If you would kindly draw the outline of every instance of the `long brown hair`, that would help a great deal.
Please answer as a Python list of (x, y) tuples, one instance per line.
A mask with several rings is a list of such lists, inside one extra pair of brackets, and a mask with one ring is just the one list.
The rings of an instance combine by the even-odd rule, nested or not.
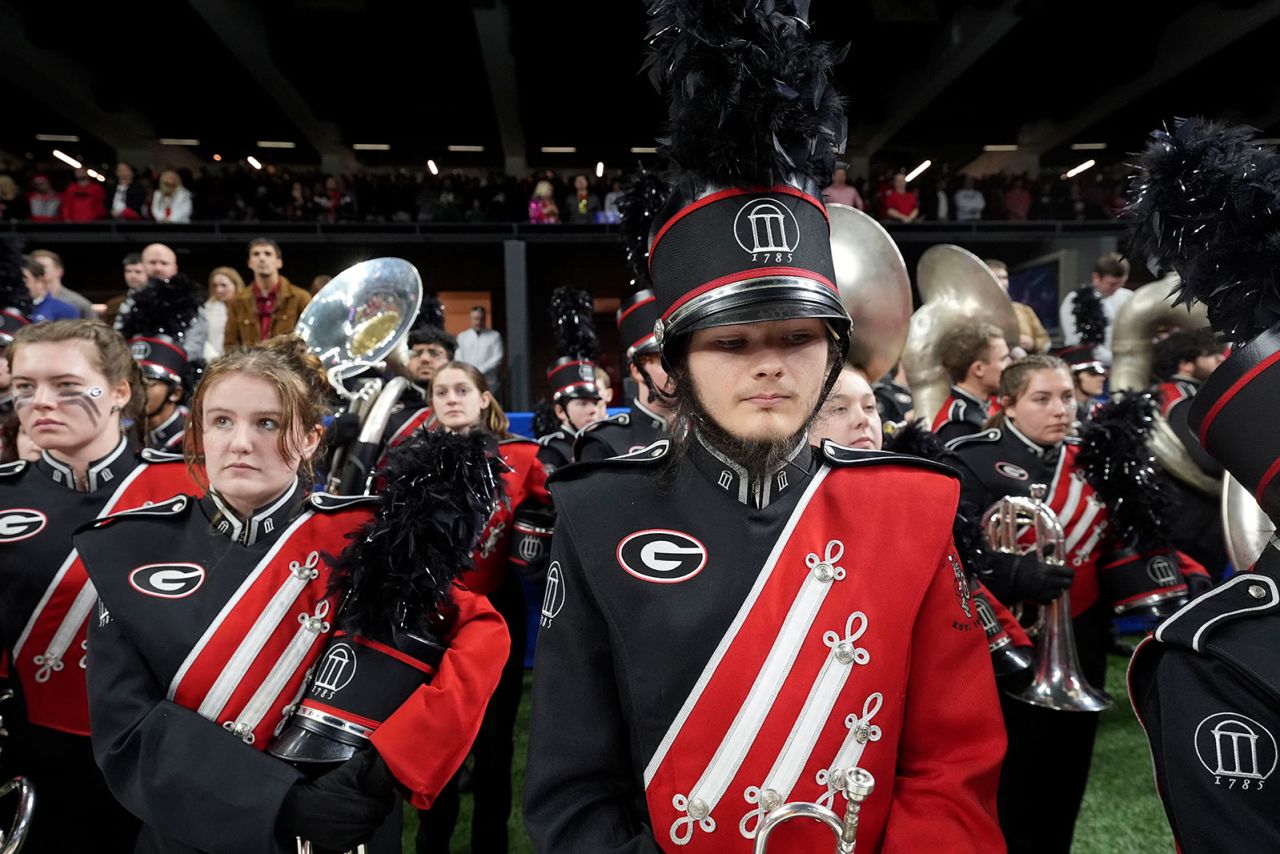
[(101, 321), (96, 320), (74, 319), (33, 324), (25, 326), (16, 333), (8, 351), (8, 357), (11, 368), (19, 350), (25, 345), (41, 343), (58, 343), (72, 341), (83, 341), (89, 345), (91, 363), (112, 386), (127, 379), (130, 389), (130, 397), (120, 413), (122, 421), (129, 418), (133, 421), (137, 437), (141, 442), (145, 437), (145, 419), (146, 389), (142, 372), (123, 336)]
[(1044, 370), (1061, 370), (1069, 376), (1070, 372), (1067, 363), (1058, 357), (1045, 354), (1031, 354), (1009, 364), (1002, 373), (998, 393), (998, 398), (1003, 408), (987, 420), (986, 427), (1003, 428), (1007, 419), (1003, 407), (1017, 402), (1027, 390), (1032, 374)]
[(509, 419), (493, 395), (483, 374), (472, 364), (460, 361), (449, 361), (434, 372), (432, 385), (428, 392), (429, 401), (433, 404), (434, 378), (440, 376), (444, 371), (452, 369), (463, 372), (481, 394), (488, 393), (492, 402), (481, 411), (481, 424), (485, 430), (501, 439), (511, 438)]
[(231, 375), (244, 374), (261, 378), (275, 389), (281, 401), (281, 427), (276, 445), (283, 457), (299, 457), (299, 473), (307, 484), (314, 480), (314, 458), (321, 456), (321, 448), (309, 459), (302, 456), (302, 440), (306, 433), (321, 423), (328, 410), (329, 387), (321, 363), (295, 335), (279, 335), (253, 346), (233, 348), (209, 366), (193, 397), (184, 440), (184, 452), (188, 468), (194, 480), (203, 488), (209, 488), (203, 448), (203, 409), (208, 390), (219, 381)]

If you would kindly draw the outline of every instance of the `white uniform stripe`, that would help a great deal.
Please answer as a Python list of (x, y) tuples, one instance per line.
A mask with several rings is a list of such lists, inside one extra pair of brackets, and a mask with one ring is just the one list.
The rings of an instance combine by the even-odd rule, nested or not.
[(1088, 532), (1104, 505), (1092, 495), (1087, 501), (1087, 508), (1079, 520), (1072, 528), (1065, 542), (1065, 550), (1068, 555), (1073, 551), (1080, 541)]
[[(316, 641), (329, 627), (329, 623), (321, 622), (329, 610), (327, 601), (321, 601), (313, 618), (305, 613), (300, 615), (301, 624), (294, 636), (263, 682), (233, 722), (247, 733), (252, 733), (271, 709), (272, 703), (295, 673)], [(311, 623), (310, 619), (315, 619), (317, 623)]]
[(798, 502), (755, 582), (731, 624), (704, 668), (698, 680), (655, 751), (645, 769), (644, 782), (647, 787), (706, 688), (756, 603), (773, 572), (777, 561), (818, 488), (831, 470), (824, 466), (815, 475)]
[(1070, 485), (1067, 499), (1062, 508), (1057, 515), (1062, 524), (1069, 525), (1077, 510), (1082, 496), (1085, 484), (1084, 477), (1074, 474), (1070, 479)]

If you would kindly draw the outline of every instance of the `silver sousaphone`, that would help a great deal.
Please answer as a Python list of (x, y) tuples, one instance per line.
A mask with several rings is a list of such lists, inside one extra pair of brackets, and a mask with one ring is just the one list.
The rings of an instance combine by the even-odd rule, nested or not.
[(301, 315), (295, 331), (322, 362), (333, 389), (347, 402), (343, 411), (358, 416), (361, 426), (357, 440), (333, 450), (326, 489), (337, 494), (355, 494), (367, 490), (381, 447), (384, 430), (398, 400), (410, 385), (404, 377), (383, 380), (387, 360), (406, 338), (422, 304), (423, 290), (419, 271), (406, 260), (388, 257), (364, 261), (343, 271), (316, 294)]

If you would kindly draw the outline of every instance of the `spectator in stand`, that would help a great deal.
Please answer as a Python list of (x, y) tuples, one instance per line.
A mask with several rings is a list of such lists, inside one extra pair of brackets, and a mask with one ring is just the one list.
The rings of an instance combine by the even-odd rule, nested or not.
[(89, 177), (86, 169), (78, 168), (74, 170), (74, 178), (63, 193), (61, 208), (63, 219), (68, 222), (90, 222), (106, 219), (105, 193), (100, 183)]
[(102, 320), (113, 327), (122, 304), (129, 293), (144, 285), (148, 281), (140, 253), (128, 253), (122, 260), (122, 270), (126, 288), (124, 292), (107, 301)]
[(47, 290), (44, 267), (37, 261), (27, 256), (25, 260), (23, 271), (24, 281), (32, 297), (33, 305), (31, 316), (32, 322), (78, 319), (79, 315), (74, 307), (51, 296)]
[(841, 204), (861, 210), (865, 210), (865, 203), (857, 189), (848, 182), (848, 172), (846, 167), (839, 165), (833, 172), (831, 185), (823, 189), (824, 202)]
[(976, 188), (974, 178), (967, 174), (963, 179), (963, 186), (954, 195), (955, 219), (960, 222), (969, 222), (981, 220), (986, 204), (985, 196)]
[[(1013, 300), (1012, 304), (1018, 319), (1019, 335), (1018, 347), (1022, 350), (1022, 354), (1015, 354), (1014, 358), (1019, 358), (1023, 355), (1034, 353), (1048, 353), (1051, 342), (1050, 337), (1033, 309), (1028, 305)], [(984, 261), (991, 270), (1007, 295), (1009, 289), (1009, 275), (1006, 263), (997, 259), (988, 259)]]
[[(141, 254), (142, 266), (147, 279), (170, 279), (180, 274), (176, 253), (165, 244), (153, 243), (145, 247)], [(202, 307), (195, 318), (185, 331), (183, 338), (183, 346), (189, 359), (201, 359), (207, 337), (207, 320)], [(112, 327), (119, 330), (123, 322), (123, 316), (132, 309), (132, 290), (126, 294), (120, 306)], [(188, 279), (188, 283), (194, 290), (195, 284)], [(148, 282), (144, 282), (140, 287), (145, 287)]]
[(193, 207), (192, 195), (183, 185), (180, 177), (176, 171), (166, 170), (161, 175), (159, 185), (152, 197), (151, 208), (152, 218), (159, 223), (187, 224), (191, 222)]
[(210, 362), (224, 352), (225, 333), (230, 302), (239, 294), (245, 290), (246, 286), (241, 276), (233, 267), (218, 267), (211, 271), (208, 282), (208, 297), (204, 306), (204, 310), (208, 325), (208, 332), (203, 353), (206, 362)]
[(578, 224), (595, 222), (596, 213), (600, 210), (599, 198), (590, 189), (589, 181), (585, 175), (579, 174), (573, 177), (573, 191), (567, 197), (563, 210), (567, 213), (563, 221)]
[(356, 207), (353, 197), (348, 193), (342, 180), (335, 176), (328, 176), (323, 182), (323, 192), (315, 194), (314, 203), (321, 211), (321, 220), (327, 222), (350, 221), (356, 218)]
[(30, 252), (30, 257), (42, 265), (45, 271), (44, 281), (50, 296), (75, 308), (82, 319), (96, 320), (98, 316), (90, 301), (82, 295), (66, 287), (63, 282), (65, 270), (61, 257), (55, 252), (43, 249)]
[(1027, 221), (1033, 200), (1031, 193), (1026, 187), (1023, 179), (1019, 177), (1014, 179), (1013, 184), (1004, 194), (1004, 205), (1006, 212), (1006, 218), (1010, 221)]
[[(1093, 289), (1100, 298), (1107, 323), (1103, 344), (1097, 348), (1097, 358), (1109, 367), (1112, 360), (1111, 346), (1115, 319), (1120, 309), (1133, 295), (1133, 291), (1125, 289), (1131, 265), (1119, 252), (1112, 252), (1102, 256), (1097, 260), (1091, 281)], [(1064, 300), (1060, 308), (1060, 320), (1064, 338), (1064, 347), (1081, 343), (1081, 335), (1076, 326), (1075, 307), (1077, 291), (1073, 290)]]
[(474, 306), (470, 313), (471, 327), (458, 334), (455, 360), (469, 363), (482, 372), (493, 393), (497, 394), (498, 371), (504, 356), (504, 347), (501, 335), (495, 330), (486, 327), (487, 311), (484, 306)]
[(310, 301), (308, 292), (294, 285), (280, 273), (283, 263), (281, 250), (275, 241), (267, 238), (256, 238), (249, 243), (248, 267), (253, 275), (253, 284), (237, 294), (228, 304), (228, 313), (224, 338), (224, 346), (252, 345), (275, 336), (293, 332), (300, 314)]
[(316, 217), (316, 212), (311, 193), (301, 181), (294, 181), (291, 188), (290, 199), (285, 212), (286, 219), (293, 221), (314, 221)]
[(615, 177), (611, 182), (610, 187), (610, 191), (606, 194), (604, 204), (604, 211), (612, 216), (611, 222), (617, 222), (620, 215), (618, 204), (620, 200), (625, 194), (622, 188), (622, 183), (620, 178)]
[(0, 221), (20, 221), (30, 218), (26, 200), (23, 197), (19, 188), (12, 176), (6, 174), (0, 176)]
[(106, 195), (110, 200), (110, 218), (117, 220), (138, 221), (146, 217), (147, 195), (145, 188), (137, 182), (135, 170), (129, 163), (119, 162), (115, 169), (116, 182), (108, 187)]
[(907, 189), (907, 183), (905, 173), (900, 171), (893, 176), (893, 187), (884, 195), (884, 207), (882, 218), (897, 223), (909, 223), (917, 221), (920, 215), (920, 210), (917, 196), (915, 192)]
[(61, 210), (62, 202), (61, 196), (54, 192), (49, 178), (42, 174), (36, 174), (32, 180), (31, 189), (27, 196), (28, 209), (31, 221), (36, 222), (56, 222), (62, 220)]
[(529, 204), (529, 222), (535, 224), (556, 224), (560, 222), (559, 211), (554, 200), (553, 187), (549, 180), (540, 180), (537, 184)]

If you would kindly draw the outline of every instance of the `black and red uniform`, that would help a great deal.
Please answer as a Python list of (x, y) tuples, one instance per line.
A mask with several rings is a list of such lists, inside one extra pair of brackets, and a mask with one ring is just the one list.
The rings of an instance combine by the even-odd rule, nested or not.
[(184, 433), (186, 422), (190, 415), (189, 409), (185, 406), (177, 405), (170, 417), (153, 429), (147, 430), (147, 446), (154, 449), (171, 453), (182, 453)]
[[(1065, 563), (1075, 571), (1069, 593), (1078, 652), (1084, 678), (1096, 688), (1105, 684), (1110, 617), (1109, 603), (1100, 602), (1098, 567), (1127, 544), (1116, 542), (1108, 507), (1097, 494), (1076, 460), (1081, 445), (1072, 437), (1050, 448), (1034, 443), (1008, 421), (1003, 427), (948, 442), (949, 462), (961, 473), (961, 503), (981, 513), (1004, 496), (1028, 496), (1033, 483), (1048, 486), (1047, 504), (1056, 514), (1064, 531)], [(1001, 696), (1010, 745), (1001, 774), (999, 798), (1001, 823), (1010, 852), (1068, 852), (1087, 778), (1098, 719), (1097, 713), (1052, 711)], [(1179, 554), (1182, 575), (1206, 573), (1202, 566)]]
[[(531, 440), (517, 437), (499, 442), (499, 454), (509, 469), (501, 475), (507, 501), (499, 506), (487, 524), (474, 557), (476, 566), (458, 582), (475, 593), (484, 594), (506, 622), (510, 639), (510, 648), (497, 689), (489, 703), (472, 751), (473, 759), (471, 775), (474, 806), (471, 827), (472, 852), (499, 852), (508, 851), (508, 828), (512, 799), (513, 733), (523, 685), (527, 630), (525, 597), (516, 572), (537, 581), (544, 572), (549, 555), (553, 521), (550, 496), (546, 487), (547, 474), (538, 458), (539, 444)], [(458, 780), (456, 776), (439, 796), (431, 810), (422, 812), (417, 847), (422, 852), (448, 852), (459, 809)]]
[(94, 763), (89, 742), (90, 724), (86, 685), (86, 630), (97, 596), (70, 537), (77, 526), (109, 513), (164, 499), (194, 488), (180, 457), (142, 451), (123, 437), (112, 453), (88, 466), (84, 490), (80, 489), (72, 470), (46, 451), (36, 462), (15, 462), (0, 467), (0, 636), (10, 662), (10, 679), (26, 714), (4, 714), (11, 733), (4, 750), (6, 771), (28, 775), (36, 786), (39, 802), (26, 852), (131, 851), (136, 822), (115, 802)]
[(944, 443), (960, 437), (981, 432), (990, 416), (995, 411), (991, 400), (983, 401), (953, 384), (947, 398), (934, 418), (931, 429)]
[[(1220, 577), (1228, 561), (1218, 493), (1204, 491), (1166, 472), (1163, 479), (1171, 496), (1169, 526), (1171, 539), (1178, 547), (1206, 566), (1215, 577)], [(1193, 401), (1202, 383), (1192, 378), (1178, 375), (1156, 386), (1156, 395), (1161, 413), (1185, 450), (1188, 458), (1211, 482), (1220, 483), (1224, 474), (1224, 467), (1206, 452), (1189, 424), (1189, 415)]]
[[(173, 852), (293, 852), (294, 840), (277, 839), (276, 822), (286, 794), (304, 775), (264, 752), (299, 695), (336, 622), (340, 593), (332, 587), (329, 561), (371, 517), (372, 497), (307, 496), (297, 483), (280, 498), (243, 519), (212, 494), (200, 499), (184, 496), (84, 527), (74, 538), (102, 600), (90, 628), (89, 685), (95, 755), (112, 790), (143, 823), (138, 850)], [(430, 684), (422, 685), (370, 735), (371, 743), (415, 805), (425, 808), (461, 763), (474, 735), (506, 649), (506, 628), (483, 597), (455, 589), (456, 621), (446, 640), (450, 646)], [(389, 827), (399, 823), (396, 814), (372, 842), (377, 852)]]
[(644, 405), (638, 397), (632, 401), (630, 412), (624, 413), (588, 424), (574, 440), (573, 451), (575, 460), (596, 460), (633, 453), (666, 436), (669, 428), (667, 420)]
[[(572, 466), (551, 479), (558, 515), (542, 613), (531, 722), (525, 816), (536, 850), (563, 852), (749, 852), (762, 818), (784, 800), (818, 801), (842, 813), (845, 805), (829, 770), (857, 765), (875, 775), (878, 786), (862, 808), (857, 847), (868, 852), (1003, 851), (990, 795), (1005, 743), (986, 646), (950, 536), (959, 485), (945, 467), (914, 458), (802, 442), (777, 470), (759, 479), (695, 437), (686, 452), (669, 460), (667, 439), (627, 457)], [(830, 831), (810, 821), (781, 824), (769, 844), (772, 852), (827, 850), (832, 845)], [(849, 495), (875, 496), (851, 514)], [(885, 554), (893, 553), (894, 572), (882, 572)]]

